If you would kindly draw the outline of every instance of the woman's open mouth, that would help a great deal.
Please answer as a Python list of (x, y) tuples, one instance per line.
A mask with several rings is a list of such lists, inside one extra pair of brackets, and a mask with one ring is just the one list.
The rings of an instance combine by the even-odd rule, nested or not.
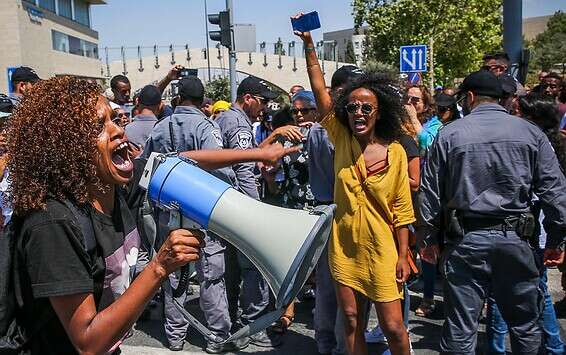
[(367, 127), (366, 122), (366, 120), (362, 118), (356, 118), (354, 121), (354, 126), (355, 130), (359, 131), (363, 131)]
[(118, 145), (112, 152), (111, 159), (114, 166), (119, 170), (123, 172), (130, 173), (133, 169), (133, 164), (129, 155), (128, 150), (129, 145), (127, 141)]

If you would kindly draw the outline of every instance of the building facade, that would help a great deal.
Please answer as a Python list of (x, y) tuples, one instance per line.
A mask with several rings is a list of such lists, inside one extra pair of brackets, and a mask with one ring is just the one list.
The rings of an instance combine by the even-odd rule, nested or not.
[(7, 92), (9, 88), (9, 77), (12, 69), (22, 65), (34, 68), (41, 78), (47, 78), (60, 75), (71, 75), (98, 80), (102, 79), (100, 67), (98, 44), (98, 33), (91, 28), (91, 16), (90, 7), (94, 5), (105, 4), (105, 0), (0, 0), (0, 35), (3, 43), (2, 54), (0, 58), (0, 67), (3, 72), (0, 76), (0, 92)]

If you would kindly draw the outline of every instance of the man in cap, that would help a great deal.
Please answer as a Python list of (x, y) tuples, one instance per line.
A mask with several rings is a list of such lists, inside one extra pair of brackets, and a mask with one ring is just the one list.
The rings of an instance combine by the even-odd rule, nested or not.
[(529, 243), (533, 235), (533, 219), (529, 205), (533, 192), (540, 198), (546, 218), (544, 224), (548, 234), (544, 260), (547, 266), (560, 264), (564, 258), (563, 246), (566, 227), (566, 182), (550, 144), (544, 133), (533, 124), (510, 115), (497, 102), (503, 94), (502, 86), (493, 73), (484, 70), (468, 75), (461, 86), (459, 95), (465, 95), (463, 106), (466, 117), (443, 127), (429, 151), (421, 182), (419, 198), (419, 210), (421, 222), (424, 226), (420, 238), (425, 246), (421, 254), (435, 259), (438, 254), (437, 237), (440, 227), (444, 225), (445, 247), (443, 260), (445, 320), (440, 347), (443, 353), (476, 354), (478, 320), (486, 298), (492, 294), (510, 330), (513, 353), (536, 354), (541, 343), (541, 332), (538, 321), (540, 309), (539, 274), (534, 255)]
[[(245, 256), (229, 245), (226, 254), (226, 261), (228, 265), (226, 279), (231, 318), (234, 323), (245, 326), (251, 323), (262, 315), (266, 313), (269, 302), (269, 289), (266, 281), (257, 269)], [(268, 102), (278, 96), (269, 87), (265, 81), (253, 76), (249, 76), (240, 83), (237, 90), (237, 98), (235, 103), (227, 110), (221, 113), (215, 121), (220, 126), (224, 147), (230, 149), (253, 149), (256, 145), (252, 129), (252, 125), (264, 111)], [(235, 173), (238, 187), (240, 191), (249, 196), (259, 200), (259, 194), (254, 172), (255, 163), (234, 164), (232, 168)], [(269, 336), (265, 330), (250, 337), (253, 344), (263, 347), (270, 347), (279, 345), (281, 341), (280, 337)], [(241, 316), (238, 323), (238, 300), (240, 300)], [(240, 279), (243, 283), (240, 296)]]
[[(218, 150), (222, 149), (222, 136), (216, 123), (208, 119), (200, 109), (204, 96), (204, 86), (198, 77), (190, 76), (180, 79), (178, 88), (179, 102), (172, 115), (158, 122), (153, 129), (146, 143), (142, 156), (146, 158), (153, 152), (167, 153), (209, 149)], [(197, 275), (200, 285), (200, 305), (205, 317), (209, 329), (218, 337), (225, 339), (229, 337), (231, 327), (224, 278), (225, 265), (224, 260), (225, 246), (221, 240), (210, 232), (206, 232), (205, 237), (205, 246), (197, 265)], [(178, 282), (177, 276), (173, 274), (169, 278), (170, 283), (164, 283), (165, 322), (165, 331), (169, 344), (169, 349), (177, 351), (182, 350), (189, 323), (173, 301), (172, 288), (177, 286)], [(209, 353), (219, 353), (227, 351), (235, 351), (245, 348), (249, 342), (248, 338), (222, 345), (208, 340), (205, 350)], [(211, 171), (211, 173), (229, 183), (234, 184), (234, 174), (230, 167)], [(161, 213), (159, 217), (158, 238), (163, 238), (167, 235), (168, 214)], [(184, 292), (178, 299), (180, 305), (184, 303), (186, 296)]]
[(139, 111), (139, 114), (135, 116), (130, 124), (126, 126), (125, 131), (129, 141), (137, 145), (142, 149), (150, 134), (153, 128), (158, 121), (157, 116), (161, 110), (162, 106), (161, 94), (157, 87), (152, 85), (148, 85), (143, 87), (137, 96), (137, 107)]
[(13, 92), (8, 94), (8, 95), (14, 106), (18, 106), (22, 98), (28, 90), (30, 90), (33, 85), (40, 80), (41, 80), (33, 68), (22, 66), (16, 69), (12, 74), (11, 79), (12, 86), (13, 88)]

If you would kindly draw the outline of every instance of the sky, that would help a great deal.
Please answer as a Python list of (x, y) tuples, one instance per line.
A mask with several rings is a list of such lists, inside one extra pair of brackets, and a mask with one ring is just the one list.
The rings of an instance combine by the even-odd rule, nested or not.
[[(202, 48), (206, 45), (204, 11), (204, 0), (107, 0), (107, 5), (92, 6), (92, 28), (99, 32), (100, 49), (106, 47), (167, 45), (171, 44), (180, 45), (188, 44), (192, 48)], [(345, 29), (353, 27), (351, 0), (234, 0), (234, 23), (251, 23), (256, 25), (257, 42), (265, 41), (269, 43), (276, 42), (279, 37), (285, 42), (296, 39), (291, 31), (289, 16), (301, 11), (308, 12), (315, 10), (319, 12), (322, 28), (312, 33), (316, 40), (322, 39), (323, 32)], [(529, 17), (549, 15), (558, 10), (566, 11), (566, 0), (523, 0), (523, 17)], [(215, 13), (225, 8), (225, 0), (207, 0), (208, 13)], [(209, 30), (216, 26), (210, 25)]]

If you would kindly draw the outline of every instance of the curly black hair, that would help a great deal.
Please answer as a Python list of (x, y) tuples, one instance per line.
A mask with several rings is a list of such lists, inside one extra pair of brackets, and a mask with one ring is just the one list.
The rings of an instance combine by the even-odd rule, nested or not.
[(527, 95), (519, 99), (519, 106), (523, 117), (529, 119), (542, 129), (548, 138), (555, 152), (563, 172), (566, 174), (566, 139), (561, 133), (559, 127), (560, 119), (558, 107), (554, 98), (549, 95), (532, 92)]
[(390, 143), (399, 139), (402, 133), (401, 123), (405, 120), (407, 113), (402, 103), (400, 92), (388, 76), (381, 74), (364, 74), (344, 88), (336, 100), (335, 109), (335, 113), (338, 120), (343, 124), (350, 129), (348, 122), (348, 114), (345, 107), (348, 103), (350, 94), (357, 89), (364, 88), (373, 92), (377, 99), (378, 105), (378, 118), (375, 125), (375, 135), (386, 143)]
[(47, 196), (52, 196), (58, 199), (72, 199), (80, 203), (85, 203), (89, 200), (88, 187), (106, 188), (97, 177), (95, 161), (98, 153), (96, 145), (97, 138), (103, 127), (103, 121), (98, 116), (96, 106), (101, 94), (101, 88), (96, 84), (88, 81), (70, 77), (56, 77), (37, 83), (25, 96), (10, 121), (8, 135), (8, 163), (10, 187), (13, 198), (13, 203), (16, 214), (23, 216), (32, 211), (45, 208)]

